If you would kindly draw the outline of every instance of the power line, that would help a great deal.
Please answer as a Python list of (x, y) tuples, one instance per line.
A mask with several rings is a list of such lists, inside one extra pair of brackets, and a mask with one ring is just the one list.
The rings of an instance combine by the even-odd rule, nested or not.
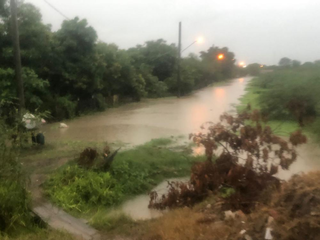
[(55, 7), (46, 0), (43, 1), (45, 2), (52, 8), (66, 19), (69, 20), (70, 20), (70, 19)]

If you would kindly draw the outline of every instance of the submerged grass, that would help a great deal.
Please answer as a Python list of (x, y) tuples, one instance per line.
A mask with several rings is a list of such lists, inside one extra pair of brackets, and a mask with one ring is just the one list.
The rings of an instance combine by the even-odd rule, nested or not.
[(116, 206), (132, 196), (146, 192), (167, 178), (187, 176), (190, 172), (190, 167), (194, 162), (203, 160), (203, 157), (196, 157), (186, 153), (170, 150), (170, 145), (174, 141), (171, 139), (158, 139), (125, 151), (119, 152), (109, 172), (103, 172), (91, 169), (81, 169), (74, 161), (60, 168), (45, 182), (44, 187), (45, 192), (55, 204), (74, 214), (78, 214), (85, 215), (100, 208), (106, 208)]

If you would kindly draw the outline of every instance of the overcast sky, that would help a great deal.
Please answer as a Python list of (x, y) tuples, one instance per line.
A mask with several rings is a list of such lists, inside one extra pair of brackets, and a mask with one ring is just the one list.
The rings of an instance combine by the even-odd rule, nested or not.
[[(276, 64), (281, 57), (287, 57), (305, 62), (320, 59), (320, 0), (112, 0), (46, 0), (70, 18), (78, 17), (87, 19), (90, 25), (94, 27), (98, 34), (100, 40), (110, 43), (115, 43), (121, 48), (129, 48), (149, 40), (164, 39), (169, 43), (178, 43), (178, 22), (182, 20), (182, 43), (185, 48), (199, 36), (203, 36), (205, 42), (201, 44), (196, 44), (189, 48), (184, 54), (192, 52), (197, 53), (214, 45), (221, 47), (225, 46), (235, 53), (237, 60), (249, 63), (258, 62), (264, 64)], [(42, 0), (24, 0), (37, 6), (41, 11), (44, 23), (50, 23), (54, 32), (59, 28), (64, 18)]]

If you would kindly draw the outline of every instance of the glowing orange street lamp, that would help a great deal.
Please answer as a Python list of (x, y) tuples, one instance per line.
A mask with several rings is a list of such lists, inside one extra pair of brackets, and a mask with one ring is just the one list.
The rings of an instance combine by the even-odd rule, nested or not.
[(217, 58), (219, 59), (217, 60), (223, 60), (225, 56), (223, 55), (225, 54), (219, 54)]

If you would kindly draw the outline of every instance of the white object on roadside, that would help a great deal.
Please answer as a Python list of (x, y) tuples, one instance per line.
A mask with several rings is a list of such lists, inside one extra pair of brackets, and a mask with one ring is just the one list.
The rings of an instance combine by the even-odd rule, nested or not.
[(68, 128), (68, 125), (64, 123), (60, 123), (60, 128)]
[(245, 239), (248, 240), (252, 240), (252, 237), (248, 235), (245, 235)]
[(241, 236), (242, 235), (246, 233), (246, 229), (245, 231), (244, 229), (240, 231)]
[(235, 219), (235, 213), (229, 210), (227, 211), (225, 211), (225, 218), (228, 219)]
[(25, 114), (24, 115), (22, 121), (27, 129), (31, 130), (32, 129), (36, 128), (39, 124), (38, 122), (39, 122), (37, 118), (32, 114), (28, 113), (27, 113)]
[(265, 239), (268, 240), (272, 240), (273, 238), (271, 234), (272, 229), (268, 227), (267, 229), (266, 227)]
[(46, 121), (45, 120), (35, 116), (34, 115), (30, 113), (27, 113), (23, 115), (22, 121), (27, 129), (30, 130), (34, 129), (38, 127), (42, 124), (46, 123)]

